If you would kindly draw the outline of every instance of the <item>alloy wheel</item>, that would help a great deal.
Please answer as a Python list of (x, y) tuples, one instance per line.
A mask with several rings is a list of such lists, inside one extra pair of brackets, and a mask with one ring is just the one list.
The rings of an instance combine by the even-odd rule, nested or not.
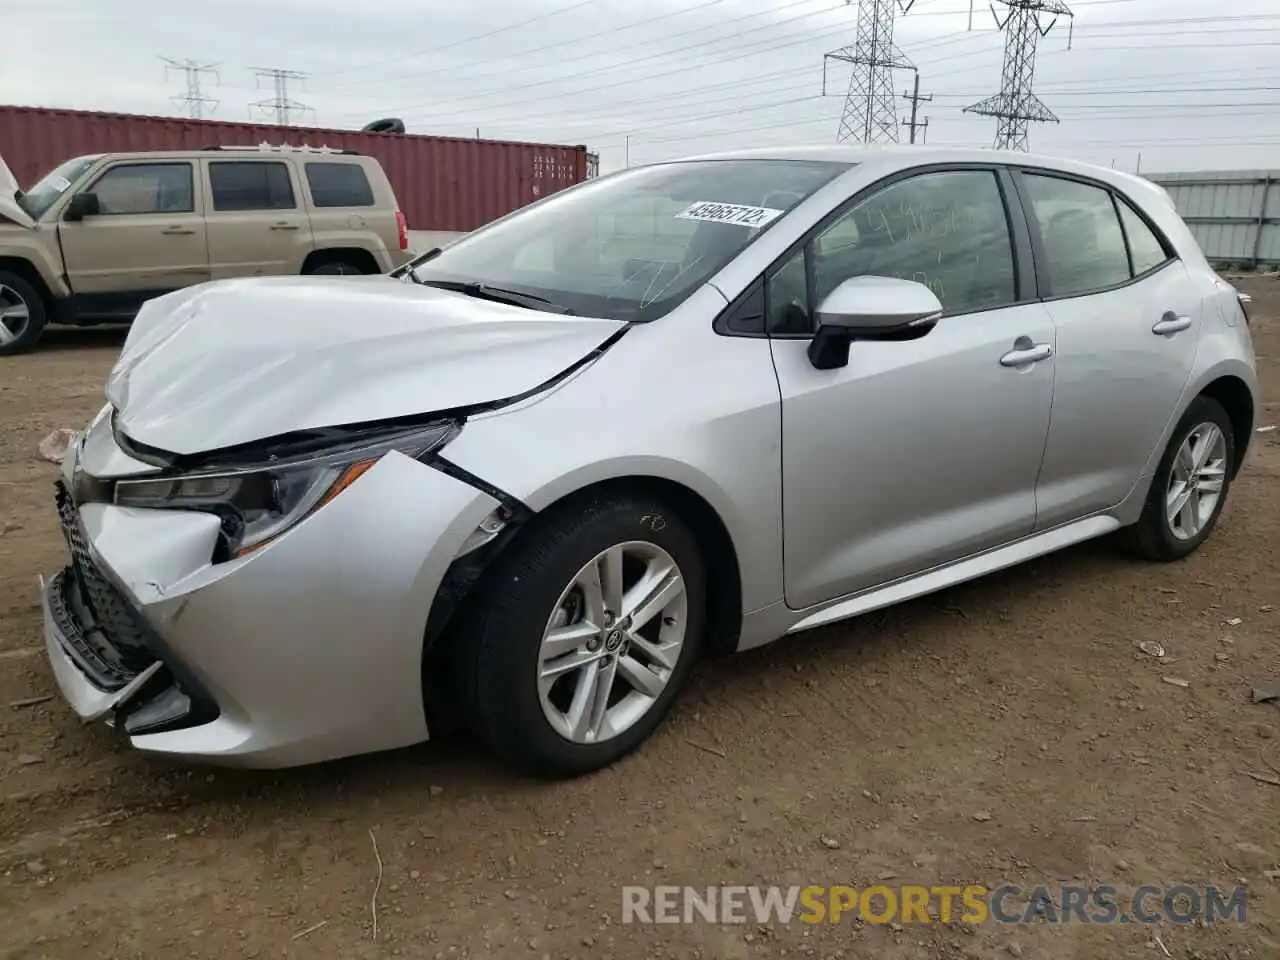
[(0, 283), (0, 347), (16, 342), (26, 330), (30, 320), (30, 308), (25, 299), (12, 287)]
[(544, 716), (561, 737), (576, 743), (598, 743), (614, 738), (638, 722), (658, 701), (673, 675), (684, 645), (688, 599), (683, 575), (671, 555), (657, 545), (641, 541), (630, 541), (607, 548), (582, 567), (560, 596), (545, 628), (538, 655), (538, 693)]
[(1203, 422), (1190, 431), (1179, 448), (1172, 465), (1166, 497), (1166, 518), (1173, 536), (1180, 540), (1190, 540), (1199, 534), (1214, 516), (1224, 489), (1227, 469), (1227, 443), (1222, 430), (1213, 422)]

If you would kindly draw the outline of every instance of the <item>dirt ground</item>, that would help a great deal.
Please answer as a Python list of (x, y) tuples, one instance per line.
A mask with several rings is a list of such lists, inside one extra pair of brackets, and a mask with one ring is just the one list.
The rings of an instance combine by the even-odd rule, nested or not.
[[(1280, 769), (1280, 708), (1250, 703), (1250, 689), (1279, 678), (1280, 431), (1260, 434), (1216, 534), (1199, 554), (1176, 566), (1143, 565), (1094, 543), (898, 608), (704, 666), (655, 740), (617, 767), (571, 783), (524, 782), (464, 744), (433, 745), (302, 770), (262, 774), (168, 766), (129, 752), (103, 727), (82, 727), (60, 701), (9, 705), (56, 691), (40, 645), (37, 575), (64, 562), (50, 494), (56, 467), (36, 457), (37, 442), (52, 428), (82, 425), (101, 403), (103, 380), (122, 339), (114, 331), (56, 333), (39, 353), (0, 364), (0, 958), (311, 957), (723, 958), (772, 957), (982, 958), (1242, 960), (1280, 955), (1280, 786), (1264, 781)], [(872, 884), (1114, 884), (1123, 892), (1141, 883), (1249, 886), (1247, 922), (1206, 925), (919, 925), (621, 925), (623, 884)], [(1254, 279), (1255, 335), (1263, 379), (1263, 424), (1280, 424), (1280, 280)], [(1144, 639), (1168, 649), (1164, 664), (1138, 651)], [(376, 942), (370, 910), (381, 859)]]

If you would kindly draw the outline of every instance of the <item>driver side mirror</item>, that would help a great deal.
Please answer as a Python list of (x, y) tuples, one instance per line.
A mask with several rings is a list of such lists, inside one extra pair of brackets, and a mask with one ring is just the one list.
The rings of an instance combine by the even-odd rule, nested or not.
[(98, 196), (91, 192), (84, 192), (73, 196), (69, 202), (64, 215), (64, 220), (72, 222), (79, 222), (89, 216), (96, 216), (100, 214), (100, 202)]
[(915, 281), (875, 276), (861, 276), (844, 281), (820, 303), (816, 312), (817, 329), (808, 349), (808, 356), (815, 369), (835, 369), (848, 365), (849, 345), (855, 340), (900, 341), (917, 339), (929, 333), (944, 313), (938, 297), (927, 287)]

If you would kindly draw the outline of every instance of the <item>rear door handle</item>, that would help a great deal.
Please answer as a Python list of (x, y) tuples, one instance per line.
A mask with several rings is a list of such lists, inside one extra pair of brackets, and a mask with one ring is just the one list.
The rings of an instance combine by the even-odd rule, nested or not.
[(297, 224), (281, 223), (272, 224), (271, 229), (274, 230), (280, 230), (291, 231), (298, 230), (299, 226)]
[(1152, 332), (1157, 335), (1168, 336), (1188, 329), (1192, 324), (1192, 320), (1189, 316), (1179, 315), (1172, 311), (1165, 313), (1163, 317), (1153, 325)]
[(1045, 360), (1053, 356), (1053, 350), (1050, 344), (1044, 343), (1032, 343), (1029, 338), (1019, 337), (1013, 350), (1001, 356), (1000, 361), (1001, 365), (1007, 367), (1020, 367)]
[(177, 226), (167, 228), (162, 231), (164, 235), (191, 235), (196, 232), (194, 229), (185, 227), (178, 227)]

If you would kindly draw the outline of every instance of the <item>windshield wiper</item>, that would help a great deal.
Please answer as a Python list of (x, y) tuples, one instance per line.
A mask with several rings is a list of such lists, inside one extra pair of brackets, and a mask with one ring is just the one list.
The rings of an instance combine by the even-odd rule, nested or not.
[(569, 315), (573, 314), (573, 310), (546, 298), (534, 294), (513, 290), (473, 281), (422, 280), (415, 275), (417, 282), (423, 285), (460, 293), (469, 296), (547, 312)]

